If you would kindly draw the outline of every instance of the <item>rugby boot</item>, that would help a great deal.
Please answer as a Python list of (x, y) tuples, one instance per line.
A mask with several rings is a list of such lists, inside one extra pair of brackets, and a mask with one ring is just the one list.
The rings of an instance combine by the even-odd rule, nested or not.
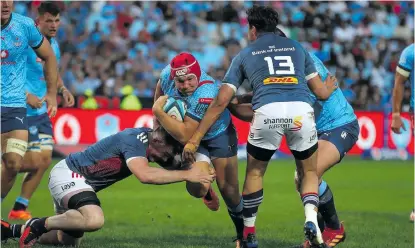
[(10, 224), (7, 222), (3, 220), (1, 220), (1, 241), (6, 241), (11, 238), (13, 238), (13, 233), (10, 227)]
[[(344, 228), (343, 223), (341, 223), (341, 228), (336, 230), (335, 229), (331, 229), (327, 227), (325, 229), (322, 234), (324, 242), (326, 245), (326, 247), (330, 247), (331, 248), (337, 246), (339, 243), (344, 242), (345, 238), (346, 240), (346, 234)], [(311, 248), (313, 247), (308, 240), (306, 240), (303, 245), (302, 247), (305, 248)]]
[(25, 210), (13, 210), (13, 209), (9, 212), (8, 219), (11, 220), (22, 220), (26, 221), (32, 218), (31, 213), (29, 211)]
[[(322, 234), (320, 234), (318, 228), (313, 222), (309, 221), (308, 221), (304, 224), (304, 232), (306, 240), (310, 246), (308, 247), (315, 248), (328, 248), (328, 247), (324, 242), (320, 242), (322, 241), (322, 237), (319, 238), (318, 236)], [(318, 240), (320, 239), (321, 241)]]
[(334, 247), (338, 245), (338, 244), (342, 242), (346, 239), (346, 235), (343, 223), (341, 223), (341, 225), (340, 229), (337, 229), (337, 230), (326, 227), (322, 234), (325, 244), (329, 247)]
[[(203, 201), (206, 206), (212, 211), (218, 211), (219, 209), (219, 199), (217, 195), (213, 189), (212, 186), (210, 186), (208, 192), (209, 193), (205, 196), (203, 197)], [(209, 195), (210, 195), (209, 200), (206, 196)]]
[(22, 248), (29, 248), (36, 244), (37, 241), (41, 235), (47, 232), (46, 227), (45, 229), (44, 224), (41, 223), (41, 219), (37, 218), (32, 218), (26, 222), (24, 230), (19, 240), (19, 247)]
[(242, 248), (258, 248), (258, 242), (256, 238), (256, 234), (252, 233), (249, 233), (246, 239), (247, 240), (243, 240), (243, 244)]

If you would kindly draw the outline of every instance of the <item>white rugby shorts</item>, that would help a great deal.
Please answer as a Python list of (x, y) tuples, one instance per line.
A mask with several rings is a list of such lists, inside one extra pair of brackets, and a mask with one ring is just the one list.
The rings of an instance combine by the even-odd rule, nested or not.
[(269, 150), (277, 150), (280, 146), (283, 136), (286, 136), (288, 147), (292, 150), (301, 152), (307, 150), (317, 143), (318, 140), (313, 108), (308, 103), (302, 102), (276, 102), (267, 104), (255, 110), (254, 117), (251, 123), (250, 131), (248, 141), (253, 146)]
[(83, 191), (94, 191), (92, 187), (86, 183), (84, 177), (70, 170), (67, 165), (65, 159), (63, 159), (53, 167), (50, 173), (48, 186), (55, 205), (55, 213), (61, 213), (65, 212), (68, 208), (68, 202), (70, 198), (74, 195)]

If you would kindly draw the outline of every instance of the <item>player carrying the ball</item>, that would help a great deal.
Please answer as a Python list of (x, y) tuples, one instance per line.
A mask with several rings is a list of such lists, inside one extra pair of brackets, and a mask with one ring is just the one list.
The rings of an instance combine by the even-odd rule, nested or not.
[[(205, 73), (200, 67), (199, 63), (191, 53), (181, 53), (173, 58), (170, 64), (162, 72), (156, 89), (155, 100), (153, 107), (153, 113), (162, 127), (182, 144), (186, 144), (197, 128), (205, 113), (213, 99), (218, 93), (221, 84)], [(201, 144), (196, 154), (196, 161), (190, 166), (203, 168), (204, 171), (209, 171), (211, 161), (216, 172), (216, 182), (223, 198), (228, 208), (228, 212), (235, 226), (237, 237), (235, 240), (236, 247), (240, 247), (243, 228), (242, 212), (243, 204), (239, 190), (238, 173), (237, 146), (237, 134), (232, 122), (230, 112), (226, 109), (215, 122), (212, 127), (202, 138)], [(219, 207), (219, 200), (209, 183), (203, 184), (187, 182), (186, 186), (189, 193), (193, 196), (198, 198), (203, 197), (205, 203), (211, 210), (216, 211)], [(168, 97), (177, 97), (187, 102), (187, 111), (183, 122), (171, 118), (163, 109)], [(159, 125), (155, 120), (154, 124)]]
[(253, 90), (253, 98), (252, 103), (255, 114), (252, 122), (247, 146), (248, 162), (243, 194), (244, 242), (244, 247), (253, 248), (259, 247), (256, 238), (255, 222), (259, 206), (263, 200), (263, 178), (269, 161), (281, 143), (282, 137), (286, 136), (289, 147), (295, 158), (297, 167), (303, 177), (300, 191), (303, 201), (306, 220), (304, 226), (305, 237), (316, 247), (326, 247), (319, 228), (317, 218), (317, 211), (319, 203), (317, 167), (317, 132), (314, 117), (314, 111), (311, 106), (314, 102), (310, 94), (310, 90), (321, 100), (328, 99), (330, 95), (337, 87), (334, 79), (330, 77), (325, 85), (321, 80), (309, 54), (298, 42), (281, 36), (277, 35), (278, 13), (270, 7), (255, 6), (247, 11), (249, 27), (248, 36), (251, 43), (234, 58), (226, 74), (219, 92), (211, 104), (193, 137), (186, 144), (183, 155), (186, 160), (193, 161), (195, 152), (205, 134), (222, 113), (234, 96), (237, 88), (247, 79), (251, 83)]
[(160, 127), (154, 130), (146, 128), (131, 128), (105, 138), (89, 147), (85, 151), (71, 154), (65, 159), (56, 164), (50, 173), (48, 186), (54, 201), (56, 215), (44, 218), (33, 218), (27, 221), (25, 225), (10, 225), (2, 220), (2, 239), (20, 237), (20, 247), (32, 247), (39, 240), (40, 244), (77, 246), (84, 232), (98, 231), (104, 225), (104, 215), (96, 193), (129, 176), (134, 174), (140, 182), (147, 184), (166, 184), (184, 181), (196, 183), (209, 183), (213, 181), (215, 174), (203, 171), (198, 167), (194, 167), (189, 170), (168, 170), (161, 168), (150, 167), (148, 162), (155, 162), (168, 169), (178, 167), (177, 163), (181, 164), (180, 155), (183, 146), (170, 136), (164, 129)]

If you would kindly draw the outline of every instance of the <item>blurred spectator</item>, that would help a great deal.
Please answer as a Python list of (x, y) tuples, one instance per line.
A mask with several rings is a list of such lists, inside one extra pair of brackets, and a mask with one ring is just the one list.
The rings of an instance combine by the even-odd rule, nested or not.
[(86, 98), (84, 102), (82, 103), (81, 107), (82, 109), (95, 110), (99, 108), (98, 104), (95, 98), (94, 99), (94, 94), (92, 90), (91, 89), (87, 89), (86, 91), (85, 89), (84, 95)]
[[(96, 2), (58, 1), (63, 10), (61, 14), (61, 29), (58, 35), (62, 55), (60, 69), (65, 85), (75, 94), (81, 96), (88, 88), (96, 94), (103, 94), (109, 97), (120, 96), (122, 87), (128, 84), (134, 86), (133, 95), (151, 98), (161, 70), (166, 66), (171, 58), (181, 51), (190, 51), (194, 53), (203, 68), (218, 80), (222, 79), (233, 58), (247, 43), (247, 28), (246, 9), (255, 4), (271, 5), (278, 10), (280, 17), (280, 28), (291, 38), (296, 39), (308, 49), (319, 57), (338, 78), (345, 95), (357, 109), (381, 109), (389, 104), (395, 69), (401, 52), (405, 46), (414, 41), (414, 2), (376, 1), (365, 1), (345, 2), (341, 1), (321, 2), (295, 1), (268, 2), (234, 1), (188, 2), (138, 1), (132, 2), (100, 1)], [(18, 0), (15, 4), (15, 11), (35, 18), (38, 4)], [(239, 92), (249, 91), (249, 83), (244, 83)], [(409, 93), (405, 92), (405, 103)]]
[(142, 109), (142, 105), (140, 101), (136, 95), (134, 93), (134, 88), (130, 85), (125, 85), (121, 90), (122, 98), (121, 105), (120, 103), (120, 108), (123, 110), (137, 110), (137, 111)]

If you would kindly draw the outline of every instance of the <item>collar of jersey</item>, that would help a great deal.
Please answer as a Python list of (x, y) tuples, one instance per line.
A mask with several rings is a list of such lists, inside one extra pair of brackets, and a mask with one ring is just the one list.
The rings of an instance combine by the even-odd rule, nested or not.
[(8, 21), (5, 25), (1, 27), (1, 30), (4, 30), (10, 23), (12, 19), (12, 16), (13, 12), (12, 14), (11, 12), (10, 17)]
[(273, 32), (265, 32), (263, 33), (259, 33), (261, 34), (257, 35), (257, 39), (258, 39), (264, 36), (269, 35), (275, 35), (275, 33)]

